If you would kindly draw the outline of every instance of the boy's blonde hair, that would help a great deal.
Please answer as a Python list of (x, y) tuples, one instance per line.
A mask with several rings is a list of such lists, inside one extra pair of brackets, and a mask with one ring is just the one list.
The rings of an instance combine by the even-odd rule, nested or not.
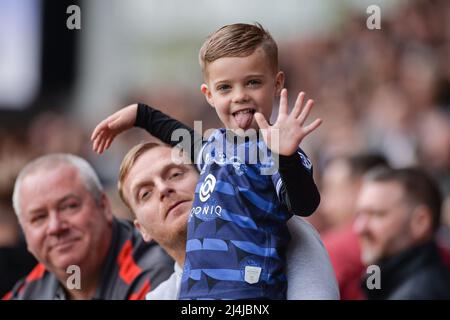
[(130, 210), (132, 211), (131, 207), (129, 203), (124, 194), (123, 188), (125, 179), (139, 157), (147, 151), (157, 147), (163, 147), (164, 145), (156, 143), (150, 142), (142, 143), (135, 146), (131, 149), (127, 153), (121, 163), (119, 171), (118, 184), (118, 190), (120, 197)]
[(263, 49), (270, 64), (275, 74), (278, 70), (278, 49), (276, 44), (271, 36), (259, 23), (249, 24), (238, 23), (236, 24), (226, 25), (222, 27), (209, 36), (202, 46), (199, 53), (199, 62), (201, 66), (204, 77), (207, 77), (207, 69), (208, 64), (213, 62), (218, 59), (225, 57), (245, 57), (253, 54), (256, 49), (260, 47)]

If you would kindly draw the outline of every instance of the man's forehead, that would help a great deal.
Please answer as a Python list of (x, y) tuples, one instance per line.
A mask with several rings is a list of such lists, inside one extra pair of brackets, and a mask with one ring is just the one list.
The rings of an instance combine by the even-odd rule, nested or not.
[(28, 174), (23, 178), (22, 185), (30, 185), (31, 187), (36, 186), (53, 184), (57, 184), (62, 181), (66, 180), (70, 180), (73, 182), (77, 181), (79, 177), (79, 173), (77, 169), (71, 165), (66, 163), (62, 163), (54, 166), (47, 166), (39, 168), (34, 170)]
[(139, 157), (131, 169), (127, 179), (128, 183), (131, 187), (141, 183), (145, 180), (151, 180), (157, 176), (161, 176), (164, 172), (173, 167), (187, 166), (186, 161), (186, 157), (180, 153), (178, 149), (162, 146), (148, 150)]
[(403, 188), (401, 184), (395, 181), (371, 181), (365, 184), (369, 187), (369, 188), (379, 190), (379, 192), (392, 194), (399, 195), (403, 194), (404, 192)]
[(374, 181), (370, 181), (363, 184), (359, 197), (359, 203), (371, 203), (381, 207), (391, 206), (392, 204), (397, 202), (403, 199), (404, 195), (404, 191), (402, 187), (399, 183), (391, 181), (382, 182)]
[(172, 152), (171, 148), (164, 146), (159, 146), (146, 151), (145, 151), (136, 161), (132, 168), (131, 168), (130, 172), (141, 169), (146, 168), (150, 169), (152, 172), (156, 173), (160, 171), (165, 167), (173, 163)]
[(77, 170), (71, 166), (64, 166), (66, 165), (53, 168), (46, 168), (37, 170), (31, 173), (24, 178), (20, 191), (21, 195), (21, 206), (23, 206), (30, 210), (43, 206), (51, 202), (57, 202), (71, 195), (80, 195), (85, 188), (79, 179), (79, 175)]

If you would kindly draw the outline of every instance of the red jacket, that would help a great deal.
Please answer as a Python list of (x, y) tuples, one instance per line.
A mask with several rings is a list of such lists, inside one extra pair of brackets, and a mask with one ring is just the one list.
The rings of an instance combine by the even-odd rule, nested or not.
[(334, 269), (338, 283), (340, 292), (340, 296), (342, 300), (360, 300), (365, 298), (360, 287), (361, 277), (363, 275), (365, 268), (360, 259), (360, 247), (358, 238), (352, 227), (353, 223), (350, 223), (339, 230), (326, 232), (322, 235), (322, 239), (325, 246), (328, 251), (332, 265)]

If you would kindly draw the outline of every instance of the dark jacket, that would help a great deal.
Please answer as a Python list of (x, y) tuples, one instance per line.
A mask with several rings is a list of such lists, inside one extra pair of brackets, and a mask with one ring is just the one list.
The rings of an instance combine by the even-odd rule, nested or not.
[(401, 253), (395, 256), (385, 260), (378, 264), (381, 271), (381, 289), (368, 289), (366, 285), (366, 277), (362, 283), (362, 287), (368, 299), (373, 300), (400, 300), (443, 299), (450, 299), (450, 272), (441, 259), (435, 241), (431, 241), (424, 244), (408, 249)]
[(15, 246), (9, 247), (0, 247), (0, 297), (4, 296), (14, 285), (18, 280), (28, 274), (32, 268), (36, 265), (36, 261), (32, 254), (28, 252), (25, 240), (21, 238), (19, 242)]

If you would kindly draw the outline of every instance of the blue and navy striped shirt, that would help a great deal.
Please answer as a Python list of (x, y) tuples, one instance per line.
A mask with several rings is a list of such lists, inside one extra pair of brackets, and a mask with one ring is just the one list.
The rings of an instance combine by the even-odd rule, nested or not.
[[(186, 255), (181, 287), (180, 299), (251, 299), (256, 298), (285, 299), (287, 283), (284, 272), (285, 262), (285, 249), (290, 239), (286, 222), (292, 215), (278, 198), (277, 185), (279, 190), (282, 182), (277, 169), (269, 175), (270, 169), (275, 169), (275, 163), (268, 148), (262, 140), (250, 139), (237, 144), (232, 138), (233, 134), (225, 129), (219, 129), (208, 139), (200, 153), (202, 160), (198, 162), (201, 175), (196, 188), (194, 202), (189, 216)], [(310, 161), (302, 154), (302, 165), (311, 170)]]

